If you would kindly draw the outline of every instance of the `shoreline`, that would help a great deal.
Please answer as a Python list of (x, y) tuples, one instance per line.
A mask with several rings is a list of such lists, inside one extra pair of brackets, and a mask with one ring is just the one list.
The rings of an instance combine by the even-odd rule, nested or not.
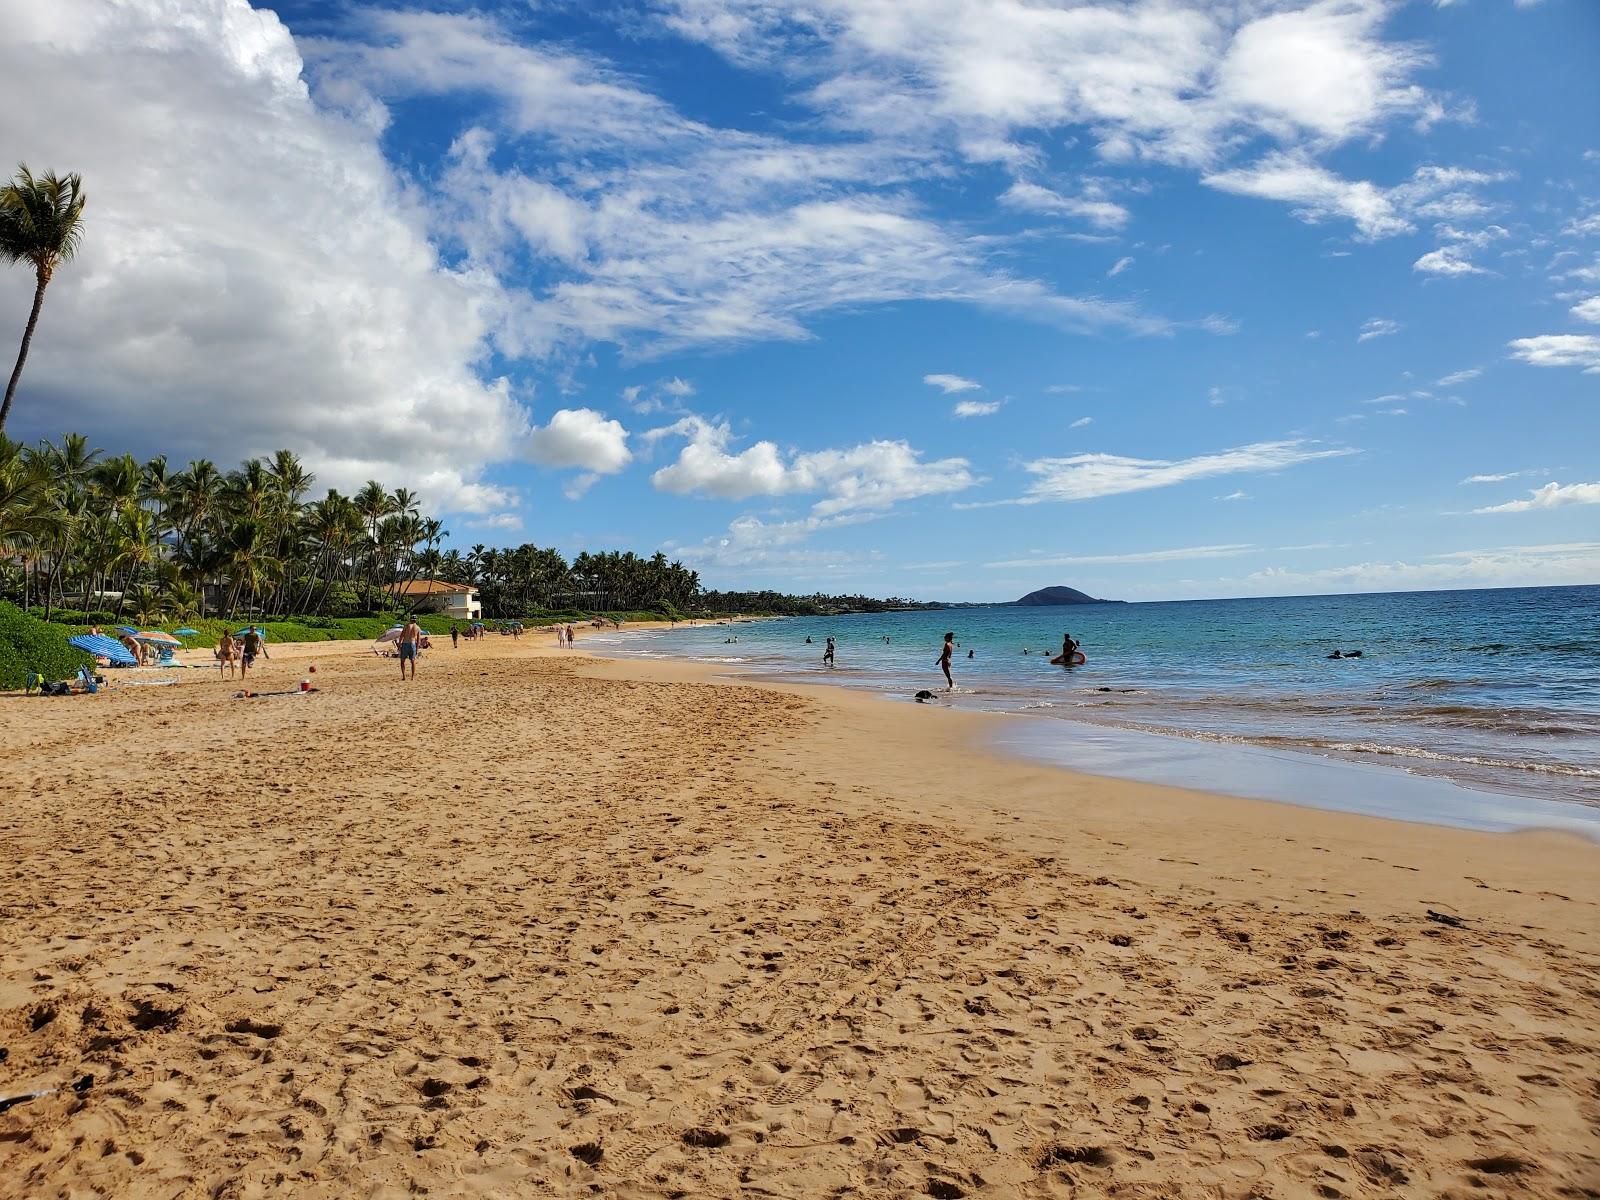
[[(1413, 771), (1397, 763), (1374, 762), (1246, 741), (1235, 743), (1167, 730), (1154, 730), (1054, 715), (1035, 715), (1028, 708), (957, 710), (974, 717), (997, 718), (983, 742), (989, 749), (1002, 745), (1004, 754), (1100, 778), (1183, 788), (1240, 799), (1322, 811), (1338, 811), (1441, 828), (1513, 833), (1523, 829), (1558, 829), (1600, 843), (1600, 811), (1577, 800), (1545, 800), (1527, 793), (1461, 783), (1448, 776)], [(622, 661), (695, 663), (728, 680), (779, 687), (832, 689), (902, 705), (910, 702), (905, 695), (857, 686), (828, 677), (809, 680), (788, 669), (768, 672), (741, 662), (717, 662), (682, 654), (640, 656), (597, 649), (593, 652)], [(640, 627), (630, 632), (664, 634), (671, 631)], [(1341, 792), (1360, 791), (1358, 801), (1343, 800)], [(1095, 767), (1078, 765), (1086, 750)], [(1072, 749), (1061, 749), (1065, 725)]]
[[(1400, 1191), (1543, 1195), (1586, 1185), (1600, 1168), (1589, 1141), (1600, 1112), (1581, 1087), (1600, 1067), (1582, 1032), (1600, 1025), (1600, 849), (1570, 834), (1459, 831), (1074, 774), (981, 749), (982, 714), (882, 704), (864, 693), (716, 680), (705, 664), (602, 658), (509, 640), (425, 656), (417, 683), (400, 684), (392, 661), (346, 653), (318, 663), (318, 694), (236, 701), (226, 680), (0, 707), (0, 755), (11, 783), (0, 910), (14, 936), (0, 965), (0, 1097), (94, 1076), (82, 1096), (40, 1098), (0, 1114), (0, 1169), (30, 1195), (480, 1195), (603, 1193), (623, 1197), (858, 1194), (1051, 1197), (1102, 1193), (1390, 1196)], [(288, 690), (322, 642), (263, 665), (262, 690)]]

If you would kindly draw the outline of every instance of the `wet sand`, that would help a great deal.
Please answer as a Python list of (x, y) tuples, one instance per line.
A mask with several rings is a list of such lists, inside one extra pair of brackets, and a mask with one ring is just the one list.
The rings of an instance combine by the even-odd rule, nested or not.
[(83, 1096), (49, 1096), (0, 1113), (0, 1196), (468, 1196), (1585, 1196), (1600, 1190), (1600, 848), (1571, 836), (1449, 830), (1083, 776), (985, 754), (986, 718), (837, 692), (717, 682), (691, 664), (594, 661), (535, 636), (432, 651), (413, 684), (361, 644), (274, 647), (254, 686), (288, 691), (316, 661), (318, 693), (244, 700), (211, 672), (74, 700), (0, 698), (5, 814), (0, 836), (0, 1098), (93, 1075)]

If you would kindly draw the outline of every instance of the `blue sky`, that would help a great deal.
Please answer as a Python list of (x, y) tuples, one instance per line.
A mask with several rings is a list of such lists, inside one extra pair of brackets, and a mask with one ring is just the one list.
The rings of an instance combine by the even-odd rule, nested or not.
[[(11, 432), (32, 438), (80, 428), (110, 447), (231, 459), (285, 445), (302, 451), (324, 485), (418, 486), (445, 513), (455, 541), (669, 551), (716, 585), (1002, 600), (1053, 582), (1130, 599), (1600, 581), (1600, 6), (1585, 0), (1236, 0), (633, 0), (629, 3), (261, 4), (109, 0), (0, 1), (0, 127), (30, 166), (81, 170), (92, 198), (86, 252), (53, 286)], [(0, 327), (19, 327), (29, 295), (19, 272), (0, 289)]]

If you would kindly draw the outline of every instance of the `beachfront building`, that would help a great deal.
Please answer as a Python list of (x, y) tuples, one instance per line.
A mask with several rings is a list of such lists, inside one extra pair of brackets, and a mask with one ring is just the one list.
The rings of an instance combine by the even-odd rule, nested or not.
[(399, 583), (390, 589), (391, 593), (418, 611), (441, 612), (455, 619), (467, 621), (480, 619), (482, 610), (477, 588), (473, 585), (427, 579), (419, 579)]

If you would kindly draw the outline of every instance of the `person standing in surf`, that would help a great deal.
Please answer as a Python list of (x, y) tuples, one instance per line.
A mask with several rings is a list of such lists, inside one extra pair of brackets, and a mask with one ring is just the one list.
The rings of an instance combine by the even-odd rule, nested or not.
[(824, 665), (831, 667), (835, 664), (835, 639), (829, 635), (826, 640), (826, 644), (823, 659)]
[(1064, 633), (1061, 656), (1061, 664), (1069, 666), (1074, 665), (1073, 661), (1078, 652), (1081, 643), (1073, 639), (1070, 633)]
[(947, 681), (947, 690), (953, 690), (954, 685), (951, 670), (951, 663), (954, 647), (954, 632), (947, 632), (944, 637), (944, 641), (938, 663)]

